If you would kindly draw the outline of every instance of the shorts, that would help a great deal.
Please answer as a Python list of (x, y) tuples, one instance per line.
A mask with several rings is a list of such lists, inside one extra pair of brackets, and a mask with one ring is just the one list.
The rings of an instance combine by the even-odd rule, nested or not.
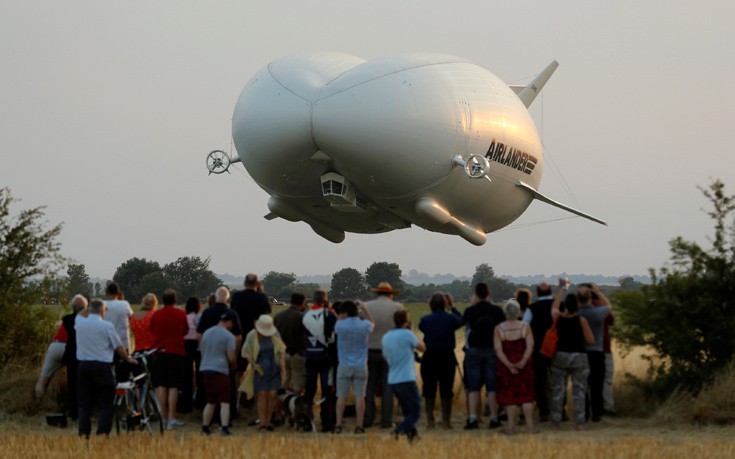
[(285, 356), (285, 367), (286, 371), (285, 378), (285, 382), (284, 386), (295, 393), (301, 393), (305, 388), (305, 358), (303, 355), (295, 354), (293, 356), (286, 353)]
[(231, 394), (230, 375), (214, 372), (202, 372), (203, 377), (204, 389), (206, 395), (207, 403), (210, 404), (226, 403), (227, 404), (231, 403)]
[(49, 345), (46, 353), (44, 359), (41, 372), (41, 377), (49, 378), (58, 370), (63, 366), (62, 360), (66, 347), (66, 343), (57, 341), (53, 341)]
[(490, 348), (474, 348), (470, 347), (466, 351), (464, 362), (465, 382), (468, 392), (479, 392), (484, 385), (487, 392), (495, 392), (496, 382), (496, 362), (497, 358), (494, 349)]
[(350, 387), (352, 387), (354, 397), (364, 397), (365, 395), (367, 380), (367, 367), (359, 368), (349, 368), (338, 365), (337, 372), (336, 393), (337, 397), (348, 397)]
[(172, 388), (183, 389), (184, 383), (186, 376), (185, 367), (188, 363), (186, 357), (168, 353), (159, 353), (154, 357), (151, 368), (151, 376), (154, 387)]

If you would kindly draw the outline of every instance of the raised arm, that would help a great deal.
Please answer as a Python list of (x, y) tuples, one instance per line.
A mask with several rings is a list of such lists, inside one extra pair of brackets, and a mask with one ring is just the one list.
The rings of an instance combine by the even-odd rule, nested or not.
[(606, 306), (611, 309), (612, 309), (612, 305), (608, 298), (602, 293), (598, 285), (596, 284), (592, 284), (592, 290), (597, 296), (599, 300), (600, 304), (600, 306)]

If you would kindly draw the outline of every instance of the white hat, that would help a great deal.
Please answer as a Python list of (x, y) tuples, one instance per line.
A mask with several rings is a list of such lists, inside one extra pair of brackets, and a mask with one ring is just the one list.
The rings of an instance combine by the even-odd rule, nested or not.
[(269, 315), (264, 314), (259, 317), (255, 324), (256, 331), (264, 336), (269, 337), (274, 335), (278, 332), (274, 325), (273, 318)]

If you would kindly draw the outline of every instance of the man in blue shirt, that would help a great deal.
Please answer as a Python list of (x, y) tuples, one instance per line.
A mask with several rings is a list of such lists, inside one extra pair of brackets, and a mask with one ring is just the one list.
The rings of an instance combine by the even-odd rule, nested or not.
[[(369, 337), (374, 328), (374, 321), (369, 311), (363, 303), (356, 304), (352, 301), (344, 301), (341, 306), (339, 318), (335, 326), (335, 331), (338, 341), (338, 362), (336, 388), (337, 400), (335, 433), (341, 433), (342, 429), (341, 424), (350, 387), (352, 387), (355, 399), (356, 415), (356, 423), (355, 434), (365, 433), (363, 423), (365, 411), (365, 392), (367, 381), (367, 366)], [(367, 320), (363, 320), (358, 317), (358, 309), (363, 312)]]
[(122, 360), (130, 364), (136, 365), (137, 361), (129, 356), (113, 324), (103, 320), (106, 309), (105, 303), (99, 299), (93, 299), (90, 304), (87, 315), (85, 311), (78, 314), (75, 319), (76, 342), (77, 346), (76, 353), (79, 362), (77, 380), (77, 395), (79, 420), (78, 429), (79, 435), (89, 438), (91, 431), (91, 416), (93, 401), (93, 393), (99, 398), (99, 409), (97, 434), (109, 435), (112, 425), (112, 414), (116, 383), (112, 368), (113, 357), (116, 352)]
[(399, 401), (404, 418), (402, 422), (396, 428), (394, 432), (396, 436), (406, 434), (410, 443), (419, 435), (415, 426), (420, 416), (421, 406), (421, 400), (416, 382), (416, 366), (414, 358), (414, 349), (422, 352), (426, 349), (424, 344), (411, 330), (411, 324), (408, 319), (408, 312), (403, 309), (394, 313), (394, 320), (395, 328), (384, 335), (382, 339), (382, 352), (389, 365), (388, 382), (393, 393)]

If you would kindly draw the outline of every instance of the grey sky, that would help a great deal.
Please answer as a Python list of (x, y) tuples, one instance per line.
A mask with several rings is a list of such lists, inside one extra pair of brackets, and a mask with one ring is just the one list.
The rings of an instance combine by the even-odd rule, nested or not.
[[(570, 273), (639, 274), (668, 260), (668, 240), (678, 235), (704, 242), (712, 227), (702, 209), (707, 203), (696, 187), (718, 177), (735, 190), (735, 158), (730, 144), (735, 96), (729, 85), (735, 72), (735, 3), (728, 1), (557, 1), (553, 2), (421, 1), (196, 2), (178, 1), (132, 2), (0, 0), (0, 186), (9, 186), (25, 207), (46, 205), (50, 222), (64, 221), (63, 254), (85, 264), (90, 275), (110, 278), (118, 265), (134, 255), (165, 263), (186, 255), (211, 256), (215, 272), (238, 274), (275, 270), (305, 274), (328, 274), (347, 266), (363, 270), (374, 261), (398, 262), (403, 270), (470, 275), (478, 264), (488, 262), (501, 274)], [(541, 192), (609, 221), (607, 229), (580, 218), (530, 225), (571, 215), (537, 202), (510, 228), (490, 235), (485, 246), (475, 247), (460, 238), (413, 228), (380, 235), (348, 234), (344, 243), (335, 245), (314, 234), (306, 224), (265, 220), (267, 196), (238, 164), (231, 175), (207, 176), (203, 158), (214, 148), (230, 150), (230, 121), (234, 104), (247, 79), (269, 62), (282, 57), (317, 51), (340, 51), (366, 59), (406, 52), (443, 52), (481, 64), (508, 83), (523, 84), (555, 58), (561, 65), (531, 109), (547, 151)]]

